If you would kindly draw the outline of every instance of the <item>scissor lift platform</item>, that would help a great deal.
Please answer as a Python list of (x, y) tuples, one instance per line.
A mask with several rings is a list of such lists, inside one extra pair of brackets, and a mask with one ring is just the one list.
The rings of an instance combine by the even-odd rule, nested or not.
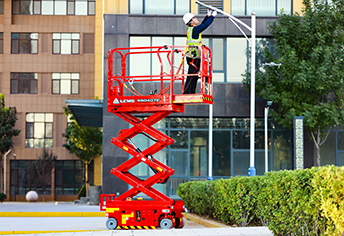
[[(212, 93), (212, 60), (210, 48), (201, 46), (201, 64), (199, 74), (185, 74), (184, 63), (185, 56), (184, 51), (185, 46), (164, 46), (158, 47), (141, 47), (110, 49), (108, 57), (108, 111), (116, 115), (131, 124), (131, 128), (121, 130), (118, 136), (111, 139), (112, 143), (133, 157), (112, 170), (110, 172), (133, 187), (119, 196), (112, 194), (101, 194), (101, 210), (106, 212), (108, 218), (106, 225), (108, 229), (140, 229), (160, 227), (166, 229), (174, 227), (179, 228), (184, 227), (184, 222), (182, 212), (186, 210), (183, 201), (172, 199), (152, 187), (155, 184), (166, 183), (173, 174), (174, 170), (153, 157), (154, 154), (174, 143), (173, 139), (153, 127), (153, 125), (174, 112), (184, 113), (184, 104), (212, 104), (213, 100)], [(157, 57), (160, 64), (160, 72), (156, 75), (150, 75), (132, 76), (126, 75), (126, 61), (129, 55), (148, 54)], [(197, 76), (201, 79), (200, 94), (183, 94), (184, 82), (187, 76)], [(155, 174), (144, 180), (139, 178), (130, 172), (130, 169), (141, 163), (147, 164)], [(152, 145), (144, 150), (137, 148), (131, 139), (141, 133), (154, 142)], [(134, 86), (140, 83), (158, 83), (159, 91), (153, 91), (146, 95), (138, 91)], [(113, 71), (114, 53), (120, 54), (121, 73), (114, 75)], [(179, 54), (180, 64), (175, 73), (173, 64), (176, 60), (175, 54)], [(150, 198), (149, 200), (137, 198), (138, 193), (143, 193)], [(137, 113), (151, 114), (144, 119), (136, 117)], [(175, 85), (182, 87), (181, 94), (175, 94)], [(166, 63), (168, 68), (168, 72), (164, 67)]]

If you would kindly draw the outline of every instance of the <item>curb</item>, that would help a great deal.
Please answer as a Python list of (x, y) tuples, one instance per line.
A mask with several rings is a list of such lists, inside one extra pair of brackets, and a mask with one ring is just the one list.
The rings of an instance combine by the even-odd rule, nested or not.
[(27, 234), (36, 234), (53, 233), (60, 233), (77, 232), (89, 232), (106, 231), (111, 231), (109, 230), (59, 230), (61, 231), (56, 230), (52, 231), (53, 230), (50, 230), (46, 231), (0, 231), (0, 235), (4, 235)]
[(0, 212), (0, 217), (106, 217), (106, 213), (104, 212)]
[(207, 219), (191, 213), (183, 213), (185, 219), (188, 219), (196, 223), (204, 226), (208, 228), (218, 228), (229, 227), (229, 226), (215, 221), (213, 220)]

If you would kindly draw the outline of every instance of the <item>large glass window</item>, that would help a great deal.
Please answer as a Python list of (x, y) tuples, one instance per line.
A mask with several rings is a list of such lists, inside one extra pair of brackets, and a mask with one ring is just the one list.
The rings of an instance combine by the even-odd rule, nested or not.
[(38, 73), (11, 73), (11, 94), (37, 94), (37, 85)]
[(27, 113), (26, 116), (26, 140), (25, 147), (28, 148), (42, 148), (46, 147), (51, 148), (53, 145), (53, 113)]
[[(175, 140), (174, 144), (169, 146), (161, 152), (157, 153), (154, 157), (162, 161), (175, 170), (175, 173), (165, 185), (157, 185), (159, 189), (170, 196), (174, 196), (180, 183), (192, 180), (205, 180), (208, 176), (208, 119), (200, 118), (188, 118), (174, 117), (172, 118), (164, 119), (156, 128), (165, 133)], [(213, 143), (213, 166), (212, 170), (214, 179), (224, 178), (232, 176), (241, 175), (247, 176), (250, 160), (250, 140), (249, 136), (250, 124), (250, 119), (246, 118), (214, 118)], [(269, 170), (273, 170), (292, 169), (292, 160), (291, 133), (289, 130), (281, 129), (278, 125), (270, 123), (268, 135), (269, 144), (268, 159), (268, 166)], [(264, 138), (264, 121), (256, 118), (255, 164), (257, 175), (263, 175), (265, 171)], [(145, 179), (152, 174), (147, 165), (141, 164), (129, 170), (130, 172)], [(133, 138), (134, 143), (142, 150), (147, 148), (155, 142), (148, 140), (144, 135), (138, 135)]]
[(95, 0), (12, 0), (12, 11), (14, 15), (95, 15)]
[[(78, 193), (78, 189), (83, 185), (83, 163), (78, 160), (67, 160), (63, 161), (56, 161), (55, 168), (55, 195), (75, 195)], [(93, 184), (94, 165), (92, 161), (89, 165), (89, 184)]]
[[(40, 183), (30, 178), (30, 171), (33, 171), (30, 167), (32, 163), (32, 161), (26, 160), (11, 160), (10, 163), (10, 192), (12, 196), (17, 195), (26, 195), (27, 192), (34, 189), (39, 195), (43, 195), (42, 187)], [(49, 175), (46, 188), (45, 189), (45, 194), (50, 196), (51, 192), (51, 175)]]
[[(243, 77), (249, 67), (250, 59), (249, 55), (250, 49), (248, 42), (244, 37), (236, 38), (233, 37), (229, 38), (203, 38), (202, 43), (210, 47), (212, 51), (213, 61), (213, 82), (219, 82), (242, 83)], [(130, 75), (143, 75), (154, 74), (156, 75), (160, 73), (160, 65), (157, 58), (148, 54), (143, 54), (139, 55), (130, 55)], [(141, 46), (151, 46), (174, 45), (183, 46), (186, 42), (186, 38), (180, 37), (148, 37), (134, 36), (130, 38), (130, 47)], [(264, 38), (257, 38), (256, 43), (256, 50), (257, 66), (261, 66), (261, 64), (266, 62), (263, 56), (263, 48), (268, 47), (272, 54), (274, 49), (272, 39)], [(180, 55), (176, 54), (174, 58), (174, 71), (176, 72), (179, 66), (181, 59)], [(163, 57), (164, 72), (168, 72), (167, 62)], [(188, 68), (186, 64), (184, 68)], [(142, 63), (143, 60), (146, 63)]]
[(130, 13), (133, 14), (152, 14), (167, 15), (171, 15), (175, 14), (180, 15), (185, 14), (185, 13), (190, 11), (190, 0), (131, 0), (129, 1)]
[(79, 54), (80, 40), (80, 34), (78, 33), (53, 33), (53, 54)]
[(252, 12), (254, 12), (259, 16), (274, 16), (279, 15), (282, 10), (284, 14), (292, 14), (291, 8), (292, 6), (292, 0), (259, 0), (261, 1), (253, 0), (232, 0), (231, 3), (231, 14), (234, 15), (251, 15)]
[(38, 33), (12, 33), (11, 36), (11, 53), (14, 54), (37, 54), (38, 52)]
[(52, 93), (55, 94), (79, 94), (79, 73), (52, 73)]

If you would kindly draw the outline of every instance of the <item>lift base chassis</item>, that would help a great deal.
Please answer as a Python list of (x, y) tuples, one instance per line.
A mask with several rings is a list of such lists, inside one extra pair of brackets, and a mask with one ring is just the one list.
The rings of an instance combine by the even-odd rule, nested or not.
[(116, 200), (114, 194), (101, 194), (101, 199), (106, 199), (106, 201), (101, 203), (101, 210), (106, 212), (106, 216), (110, 219), (116, 219), (117, 223), (117, 229), (155, 229), (158, 227), (163, 227), (161, 223), (163, 219), (168, 219), (171, 221), (165, 221), (173, 224), (167, 228), (173, 227), (178, 228), (182, 228), (184, 225), (183, 217), (182, 213), (185, 209), (183, 201), (179, 200), (174, 200), (171, 202), (163, 201), (141, 200), (136, 200), (126, 201)]

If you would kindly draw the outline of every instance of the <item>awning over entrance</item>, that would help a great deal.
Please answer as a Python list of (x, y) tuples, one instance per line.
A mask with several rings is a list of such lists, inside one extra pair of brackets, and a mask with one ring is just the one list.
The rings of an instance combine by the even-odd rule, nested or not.
[(71, 111), (76, 119), (77, 123), (81, 126), (94, 127), (102, 127), (103, 109), (103, 100), (82, 100), (70, 99), (66, 99), (65, 101), (67, 106)]

